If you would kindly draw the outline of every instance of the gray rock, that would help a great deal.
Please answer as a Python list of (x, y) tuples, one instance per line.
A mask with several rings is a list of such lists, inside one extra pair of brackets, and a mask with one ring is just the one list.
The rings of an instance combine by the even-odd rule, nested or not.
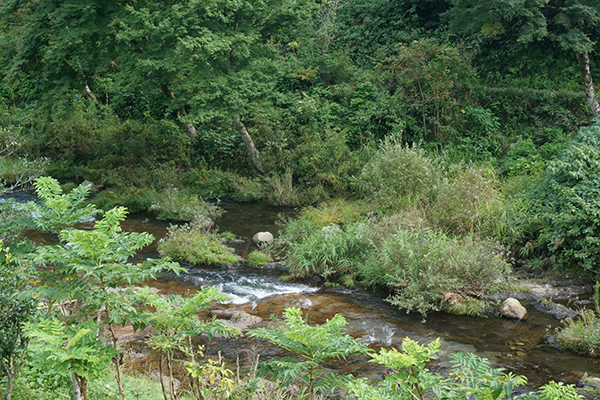
[(597, 377), (585, 376), (579, 380), (578, 386), (579, 386), (586, 389), (590, 389), (594, 391), (600, 391), (600, 378)]
[(561, 320), (567, 318), (574, 318), (578, 315), (577, 311), (560, 304), (555, 303), (551, 301), (541, 301), (539, 302), (534, 302), (533, 305), (535, 309), (541, 312), (554, 316), (556, 319)]
[(220, 319), (225, 319), (222, 323), (223, 326), (229, 328), (241, 331), (247, 329), (253, 325), (258, 323), (262, 321), (261, 317), (254, 316), (243, 311), (214, 310), (213, 309), (210, 313)]
[(600, 378), (596, 377), (584, 376), (579, 381), (576, 389), (581, 396), (585, 399), (596, 400), (600, 399)]
[(272, 244), (274, 240), (274, 235), (269, 232), (257, 232), (252, 238), (253, 242), (258, 246), (263, 245), (270, 245)]
[(508, 298), (501, 304), (500, 309), (500, 313), (505, 317), (510, 318), (517, 319), (521, 320), (527, 317), (527, 312), (526, 308), (522, 306), (518, 300), (513, 298)]

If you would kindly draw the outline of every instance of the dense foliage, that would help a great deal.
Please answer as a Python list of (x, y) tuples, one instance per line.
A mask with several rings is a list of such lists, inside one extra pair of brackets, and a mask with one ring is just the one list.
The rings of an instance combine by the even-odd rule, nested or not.
[[(160, 218), (187, 223), (173, 226), (159, 248), (162, 255), (193, 263), (239, 263), (210, 229), (220, 210), (202, 199), (227, 197), (237, 201), (266, 200), (275, 205), (307, 206), (297, 221), (289, 221), (278, 247), (250, 254), (249, 264), (261, 265), (270, 259), (266, 252), (284, 250), (292, 278), (312, 277), (387, 290), (390, 302), (407, 311), (445, 310), (480, 315), (486, 306), (479, 297), (507, 281), (511, 257), (527, 258), (522, 262), (598, 276), (600, 126), (592, 119), (600, 113), (592, 77), (597, 76), (600, 7), (594, 1), (446, 0), (224, 0), (218, 1), (4, 0), (0, 10), (0, 194), (33, 185), (40, 200), (21, 206), (11, 199), (0, 200), (0, 238), (11, 251), (2, 249), (0, 315), (3, 397), (9, 398), (14, 383), (26, 398), (44, 398), (72, 386), (73, 395), (102, 397), (113, 389), (98, 385), (108, 364), (114, 363), (117, 385), (112, 394), (138, 396), (121, 372), (116, 325), (153, 326), (156, 336), (148, 342), (161, 352), (161, 374), (172, 374), (175, 354), (186, 354), (195, 397), (251, 396), (261, 381), (235, 382), (221, 360), (199, 364), (194, 361), (201, 352), (190, 339), (203, 331), (227, 333), (217, 322), (204, 324), (187, 308), (223, 299), (217, 292), (166, 300), (147, 291), (136, 293), (129, 285), (140, 284), (165, 269), (177, 274), (182, 267), (165, 259), (132, 263), (136, 251), (154, 240), (148, 233), (123, 233), (119, 225), (128, 211), (152, 211)], [(440, 386), (424, 366), (438, 349), (407, 342), (403, 352), (381, 352), (374, 360), (402, 371), (377, 387), (358, 379), (344, 386), (357, 397), (402, 398), (429, 389), (454, 395), (498, 398), (523, 381), (469, 357), (456, 358), (451, 386)], [(300, 355), (304, 362), (274, 361), (262, 370), (281, 380), (303, 382), (311, 397), (322, 360), (362, 351), (341, 333), (344, 321), (337, 317), (324, 327), (309, 327), (297, 311), (287, 311), (283, 326), (255, 333)], [(592, 312), (568, 323), (562, 341), (578, 351), (597, 351), (597, 315)], [(291, 342), (290, 330), (329, 334), (330, 354), (306, 354), (314, 342)], [(20, 237), (25, 227), (54, 234), (59, 244), (35, 247)], [(39, 316), (27, 281), (45, 278), (37, 294), (43, 297), (43, 316)], [(558, 383), (544, 388), (546, 398), (576, 396)], [(174, 387), (160, 381), (163, 398), (176, 398)], [(20, 387), (15, 379), (22, 365), (28, 375)], [(77, 229), (78, 223), (95, 221), (93, 229)], [(45, 395), (34, 388), (33, 381), (50, 390)], [(99, 340), (98, 332), (111, 338), (112, 346)], [(56, 366), (54, 375), (48, 371), (48, 361)], [(272, 396), (288, 396), (277, 388)], [(40, 176), (47, 172), (60, 180)]]

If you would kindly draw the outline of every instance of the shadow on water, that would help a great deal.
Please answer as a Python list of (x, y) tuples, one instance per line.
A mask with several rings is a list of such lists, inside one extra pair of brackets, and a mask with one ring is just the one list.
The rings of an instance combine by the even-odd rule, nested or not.
[[(517, 321), (500, 318), (476, 318), (437, 313), (428, 316), (425, 323), (419, 314), (407, 314), (385, 302), (382, 295), (359, 290), (327, 287), (305, 282), (295, 283), (280, 280), (280, 272), (272, 270), (260, 270), (239, 266), (203, 267), (189, 265), (189, 273), (181, 276), (166, 276), (150, 284), (165, 293), (192, 293), (203, 285), (218, 285), (231, 299), (219, 308), (244, 311), (267, 320), (273, 315), (280, 315), (286, 307), (297, 306), (302, 308), (310, 323), (322, 323), (341, 312), (349, 322), (347, 330), (352, 336), (361, 338), (375, 349), (384, 346), (399, 346), (403, 339), (408, 336), (422, 343), (439, 337), (443, 340), (441, 356), (433, 368), (442, 371), (450, 366), (449, 354), (456, 352), (471, 352), (487, 358), (497, 367), (502, 367), (513, 373), (527, 376), (531, 386), (539, 386), (551, 380), (558, 380), (573, 383), (586, 372), (592, 375), (600, 375), (600, 360), (577, 355), (571, 352), (558, 349), (545, 342), (544, 337), (548, 330), (551, 334), (559, 323), (552, 317), (537, 311), (525, 301), (529, 314), (528, 320)], [(280, 214), (290, 217), (297, 215), (296, 210), (269, 206), (263, 203), (222, 205), (228, 212), (216, 223), (220, 231), (230, 231), (244, 240), (237, 252), (247, 254), (254, 246), (251, 242), (252, 235), (259, 231), (270, 231), (276, 235), (280, 227), (276, 224)], [(122, 226), (125, 231), (149, 232), (159, 239), (166, 235), (168, 223), (143, 214), (129, 216)], [(343, 363), (333, 363), (327, 366), (345, 373), (355, 373), (374, 379), (380, 378), (382, 369), (362, 357), (354, 357)], [(220, 351), (231, 361), (255, 345), (248, 338), (219, 339), (208, 347)], [(138, 254), (141, 259), (158, 256), (156, 242)], [(279, 355), (278, 350), (262, 348), (261, 359)], [(48, 237), (31, 232), (35, 241), (48, 242)], [(92, 224), (81, 226), (91, 228)]]

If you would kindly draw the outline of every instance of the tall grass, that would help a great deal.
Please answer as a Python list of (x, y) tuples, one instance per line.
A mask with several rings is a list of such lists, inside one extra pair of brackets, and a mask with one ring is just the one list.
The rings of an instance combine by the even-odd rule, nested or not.
[(312, 230), (310, 234), (301, 241), (291, 243), (288, 255), (288, 259), (290, 266), (290, 274), (297, 277), (319, 276), (327, 279), (331, 277), (340, 277), (347, 274), (354, 274), (364, 260), (365, 255), (374, 248), (368, 236), (368, 226), (364, 224), (355, 224), (343, 229), (335, 226)]

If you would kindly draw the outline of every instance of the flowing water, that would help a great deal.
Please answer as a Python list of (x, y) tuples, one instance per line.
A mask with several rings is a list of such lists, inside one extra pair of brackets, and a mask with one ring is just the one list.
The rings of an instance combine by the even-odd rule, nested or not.
[[(384, 346), (399, 346), (403, 339), (408, 336), (422, 343), (438, 338), (442, 340), (441, 355), (434, 368), (442, 371), (450, 365), (449, 354), (456, 352), (472, 352), (489, 359), (493, 365), (527, 377), (532, 386), (539, 386), (553, 379), (573, 383), (586, 372), (591, 375), (600, 376), (600, 360), (581, 356), (557, 348), (543, 340), (546, 332), (552, 333), (559, 322), (552, 317), (537, 311), (523, 301), (529, 312), (528, 320), (517, 321), (500, 318), (476, 318), (437, 313), (430, 314), (425, 322), (417, 314), (407, 314), (385, 302), (383, 294), (338, 287), (326, 287), (316, 282), (286, 282), (279, 279), (281, 272), (270, 269), (255, 269), (244, 267), (212, 267), (188, 266), (189, 273), (178, 276), (164, 276), (150, 284), (166, 293), (186, 294), (204, 285), (217, 285), (231, 299), (219, 308), (230, 310), (240, 310), (267, 320), (273, 315), (280, 315), (287, 306), (300, 306), (311, 323), (322, 323), (340, 312), (348, 321), (348, 333), (372, 345), (374, 349)], [(278, 208), (259, 203), (255, 204), (221, 204), (227, 212), (217, 223), (219, 231), (231, 231), (244, 241), (236, 246), (237, 252), (245, 256), (253, 247), (250, 236), (259, 231), (269, 231), (277, 235), (279, 215), (294, 216), (297, 211), (287, 208)], [(256, 348), (256, 343), (243, 339), (220, 339), (208, 345), (208, 353), (220, 350), (225, 358), (232, 362), (238, 356), (254, 351), (261, 353), (261, 360), (282, 354), (276, 348)], [(168, 224), (143, 214), (129, 216), (122, 226), (125, 231), (150, 232), (158, 239), (165, 236)], [(348, 361), (331, 363), (328, 367), (344, 373), (354, 372), (377, 380), (383, 370), (361, 357), (351, 357)], [(158, 257), (156, 242), (139, 254), (139, 258)], [(53, 240), (47, 236), (30, 231), (30, 239), (47, 243)]]

